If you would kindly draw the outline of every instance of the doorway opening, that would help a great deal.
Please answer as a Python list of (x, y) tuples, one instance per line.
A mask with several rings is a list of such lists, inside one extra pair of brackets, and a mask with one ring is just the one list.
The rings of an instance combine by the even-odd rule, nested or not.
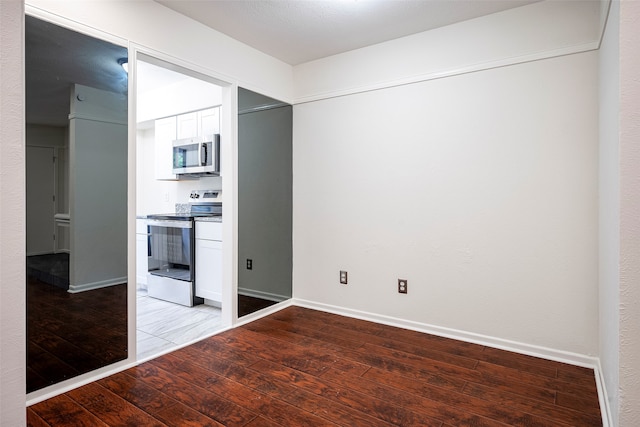
[[(154, 357), (183, 345), (211, 335), (228, 326), (223, 310), (231, 310), (222, 304), (222, 232), (213, 238), (201, 239), (204, 235), (201, 231), (209, 227), (221, 229), (223, 204), (221, 171), (183, 174), (175, 171), (174, 146), (176, 141), (193, 140), (196, 148), (188, 156), (224, 156), (224, 150), (215, 151), (216, 142), (227, 137), (221, 124), (224, 109), (223, 86), (196, 72), (139, 52), (136, 61), (136, 305), (137, 360)], [(184, 270), (178, 277), (169, 277), (161, 271)], [(199, 214), (193, 214), (195, 205)], [(170, 220), (172, 224), (161, 224)]]

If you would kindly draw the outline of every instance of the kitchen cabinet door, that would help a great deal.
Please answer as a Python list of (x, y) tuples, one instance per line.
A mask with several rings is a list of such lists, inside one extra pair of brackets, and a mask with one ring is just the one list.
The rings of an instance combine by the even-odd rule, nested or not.
[(200, 135), (199, 130), (199, 124), (198, 115), (196, 111), (191, 113), (182, 114), (177, 116), (177, 139), (188, 138), (196, 137)]
[(198, 112), (199, 116), (200, 135), (207, 135), (216, 134), (220, 133), (220, 121), (219, 114), (220, 108), (218, 107), (204, 110)]
[(222, 242), (212, 240), (196, 239), (196, 296), (218, 302), (222, 302)]
[(158, 180), (176, 180), (177, 176), (172, 172), (173, 166), (173, 149), (172, 144), (176, 137), (176, 116), (155, 120), (155, 178)]

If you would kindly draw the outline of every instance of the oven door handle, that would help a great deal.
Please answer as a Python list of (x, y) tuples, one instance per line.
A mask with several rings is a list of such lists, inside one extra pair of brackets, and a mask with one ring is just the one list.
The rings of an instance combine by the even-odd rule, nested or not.
[(161, 220), (147, 219), (147, 225), (150, 226), (164, 227), (173, 228), (192, 228), (192, 221), (188, 220), (187, 221), (177, 220)]

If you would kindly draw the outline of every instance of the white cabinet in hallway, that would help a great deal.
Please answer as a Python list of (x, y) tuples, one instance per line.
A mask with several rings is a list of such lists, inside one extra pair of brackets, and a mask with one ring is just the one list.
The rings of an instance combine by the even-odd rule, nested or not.
[(196, 296), (221, 303), (222, 299), (222, 222), (196, 221), (195, 257), (196, 287)]

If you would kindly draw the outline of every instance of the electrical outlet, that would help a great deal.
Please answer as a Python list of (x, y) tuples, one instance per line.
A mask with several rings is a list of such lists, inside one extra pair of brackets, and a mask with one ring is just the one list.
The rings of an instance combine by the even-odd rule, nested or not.
[(343, 284), (347, 284), (348, 282), (347, 275), (347, 271), (340, 271), (340, 283)]
[(246, 262), (246, 266), (247, 270), (252, 270), (252, 263), (253, 265), (252, 259), (247, 259)]
[(408, 289), (408, 281), (405, 279), (398, 279), (398, 292), (403, 294), (407, 294)]

